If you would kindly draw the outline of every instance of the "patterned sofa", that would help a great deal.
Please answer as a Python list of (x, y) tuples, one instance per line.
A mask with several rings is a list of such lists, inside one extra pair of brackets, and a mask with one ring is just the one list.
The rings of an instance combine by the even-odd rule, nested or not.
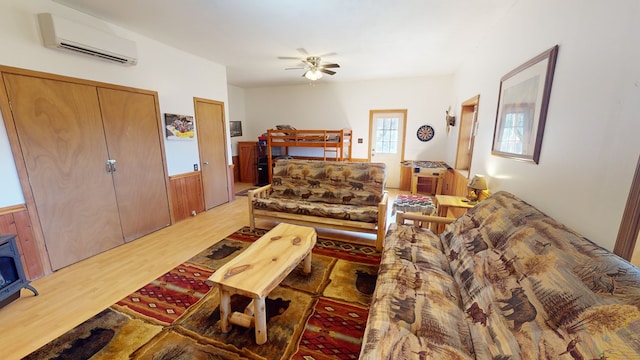
[(266, 218), (272, 220), (353, 231), (377, 234), (377, 247), (381, 249), (385, 234), (388, 196), (384, 189), (386, 177), (386, 168), (384, 163), (350, 162), (282, 159), (275, 162), (272, 184), (270, 184), (248, 192), (250, 225), (252, 230), (255, 226), (255, 218)]
[(640, 270), (624, 260), (586, 239), (509, 193), (499, 192), (483, 201), (454, 222), (439, 236), (414, 226), (391, 224), (387, 236), (359, 359), (640, 359)]

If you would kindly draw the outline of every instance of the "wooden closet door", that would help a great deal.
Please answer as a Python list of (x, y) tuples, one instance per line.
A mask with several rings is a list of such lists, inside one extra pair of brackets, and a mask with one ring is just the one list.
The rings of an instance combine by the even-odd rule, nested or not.
[(111, 174), (107, 173), (105, 164), (108, 158), (96, 87), (15, 74), (3, 74), (15, 124), (41, 226), (52, 267), (55, 270), (124, 243), (118, 215), (118, 210)]
[(113, 175), (123, 234), (127, 242), (164, 227), (170, 225), (170, 215), (162, 148), (160, 141), (159, 118), (156, 105), (156, 97), (150, 94), (114, 89), (98, 88), (102, 116), (110, 159), (115, 160), (116, 170)]

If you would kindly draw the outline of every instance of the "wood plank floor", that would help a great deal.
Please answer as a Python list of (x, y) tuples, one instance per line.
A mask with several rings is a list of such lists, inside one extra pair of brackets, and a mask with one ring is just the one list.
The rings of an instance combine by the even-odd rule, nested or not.
[[(31, 283), (39, 292), (40, 296), (34, 296), (30, 291), (22, 289), (21, 298), (0, 309), (0, 359), (20, 359), (175, 267), (243, 226), (249, 226), (247, 197), (238, 197), (233, 201), (116, 248), (64, 268)], [(338, 236), (344, 239), (346, 235), (320, 231), (318, 235), (326, 237)], [(374, 244), (374, 238), (369, 234), (364, 234), (363, 242)], [(257, 222), (256, 227), (271, 228), (273, 223)], [(251, 184), (236, 184), (237, 192)], [(398, 192), (390, 191), (390, 205)], [(389, 216), (387, 221), (395, 221)]]

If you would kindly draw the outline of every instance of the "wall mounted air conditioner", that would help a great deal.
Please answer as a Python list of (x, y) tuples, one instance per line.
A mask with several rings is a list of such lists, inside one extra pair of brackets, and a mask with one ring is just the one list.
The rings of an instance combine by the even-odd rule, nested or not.
[(112, 62), (128, 65), (135, 65), (137, 62), (137, 56), (136, 43), (130, 40), (87, 26), (47, 13), (40, 13), (38, 18), (44, 46), (79, 53), (96, 57)]

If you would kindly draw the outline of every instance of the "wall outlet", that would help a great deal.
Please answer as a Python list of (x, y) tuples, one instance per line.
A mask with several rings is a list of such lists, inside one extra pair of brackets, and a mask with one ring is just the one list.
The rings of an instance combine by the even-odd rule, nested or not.
[(357, 143), (362, 144), (363, 142), (363, 138), (358, 138), (357, 141)]
[(195, 164), (193, 165), (194, 171), (198, 171), (199, 167), (198, 164)]

